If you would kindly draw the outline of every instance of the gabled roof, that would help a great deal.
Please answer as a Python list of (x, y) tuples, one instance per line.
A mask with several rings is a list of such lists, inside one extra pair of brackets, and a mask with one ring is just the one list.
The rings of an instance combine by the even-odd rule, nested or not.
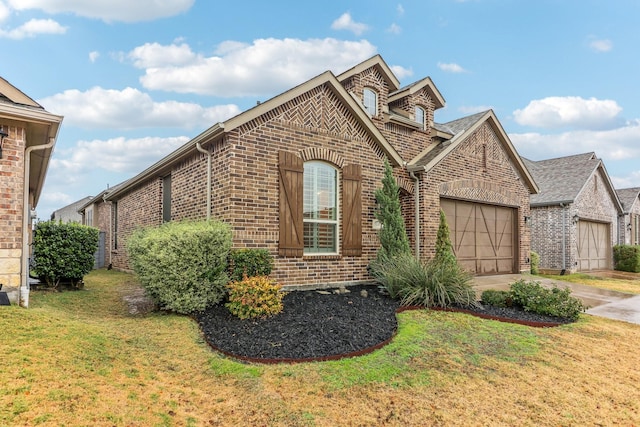
[(635, 203), (639, 203), (640, 193), (640, 187), (632, 187), (634, 188), (618, 189), (617, 188), (616, 192), (621, 203), (624, 211), (624, 213), (629, 213), (633, 208)]
[[(25, 127), (27, 147), (44, 145), (56, 140), (63, 117), (48, 112), (41, 106), (0, 76), (0, 119), (8, 121), (10, 126), (19, 124)], [(32, 154), (29, 170), (29, 191), (33, 194), (32, 207), (36, 206), (39, 199), (46, 175), (50, 158), (54, 148), (52, 147), (40, 150)]]
[(405, 163), (397, 151), (387, 140), (374, 124), (369, 116), (359, 103), (344, 88), (332, 72), (327, 71), (242, 113), (233, 117), (222, 123), (217, 123), (144, 171), (127, 181), (120, 187), (109, 192), (106, 196), (106, 200), (113, 200), (132, 186), (142, 182), (150, 177), (168, 172), (173, 164), (193, 152), (198, 144), (203, 144), (219, 139), (225, 134), (249, 122), (299, 96), (315, 88), (326, 84), (341, 101), (348, 107), (356, 119), (366, 130), (387, 156), (391, 164), (399, 166)]
[(435, 109), (438, 109), (444, 107), (445, 101), (443, 97), (429, 76), (422, 79), (395, 91), (390, 93), (388, 101), (389, 103), (413, 94), (423, 89), (426, 89), (433, 100)]
[(350, 77), (361, 73), (369, 68), (376, 67), (388, 84), (390, 92), (397, 91), (401, 84), (390, 68), (379, 54), (367, 60), (338, 75), (337, 77), (338, 81), (342, 82)]
[(536, 194), (539, 190), (532, 176), (520, 157), (500, 123), (492, 110), (478, 113), (443, 124), (435, 125), (439, 132), (453, 135), (452, 138), (430, 146), (413, 159), (408, 165), (408, 170), (416, 172), (429, 171), (444, 159), (469, 136), (473, 134), (482, 124), (487, 123), (491, 126), (501, 142), (506, 153), (509, 158), (522, 177), (524, 183), (529, 189), (532, 194)]
[(540, 193), (531, 196), (531, 207), (555, 205), (562, 203), (572, 203), (576, 200), (591, 178), (598, 170), (602, 170), (605, 182), (610, 193), (615, 201), (618, 211), (622, 212), (622, 207), (602, 161), (592, 152), (575, 155), (538, 161), (537, 162), (522, 158), (540, 187)]

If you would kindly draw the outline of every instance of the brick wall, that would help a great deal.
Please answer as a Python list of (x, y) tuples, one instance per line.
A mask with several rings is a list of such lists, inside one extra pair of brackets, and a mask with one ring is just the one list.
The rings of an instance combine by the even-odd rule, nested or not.
[(4, 285), (3, 291), (12, 292), (20, 286), (21, 269), (22, 243), (24, 168), (25, 130), (21, 127), (9, 126), (5, 122), (2, 127), (9, 135), (4, 139), (2, 159), (0, 159), (0, 283)]

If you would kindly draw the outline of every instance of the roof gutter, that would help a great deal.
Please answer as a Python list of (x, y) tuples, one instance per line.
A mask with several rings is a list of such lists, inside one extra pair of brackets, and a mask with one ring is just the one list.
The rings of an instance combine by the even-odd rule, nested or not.
[(30, 213), (29, 197), (30, 173), (31, 160), (30, 156), (33, 151), (49, 149), (55, 145), (56, 137), (49, 137), (49, 142), (42, 145), (30, 146), (25, 149), (24, 162), (23, 212), (22, 237), (22, 267), (21, 284), (18, 293), (18, 299), (20, 307), (28, 308), (29, 302), (29, 285), (28, 281), (29, 275), (29, 227), (31, 222)]

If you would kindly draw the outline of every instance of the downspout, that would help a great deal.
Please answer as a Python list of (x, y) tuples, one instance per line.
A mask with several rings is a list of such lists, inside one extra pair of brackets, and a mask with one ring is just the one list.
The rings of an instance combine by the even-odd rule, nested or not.
[(18, 297), (19, 305), (28, 309), (29, 301), (29, 285), (28, 281), (29, 275), (29, 235), (28, 231), (30, 224), (29, 190), (30, 178), (30, 155), (33, 151), (49, 149), (55, 144), (55, 138), (50, 137), (47, 144), (33, 146), (26, 148), (24, 158), (25, 165), (24, 168), (23, 206), (23, 221), (22, 228), (23, 232), (22, 241), (22, 270), (21, 285), (18, 292)]
[(197, 141), (196, 146), (197, 150), (202, 153), (207, 155), (207, 220), (211, 220), (211, 197), (212, 189), (211, 174), (212, 156), (211, 152), (202, 148), (201, 144)]
[(414, 228), (415, 250), (415, 256), (417, 260), (420, 260), (420, 196), (419, 185), (420, 181), (419, 177), (415, 175), (414, 171), (409, 171), (409, 175), (414, 181), (414, 198), (415, 206), (414, 210), (415, 220)]
[(562, 266), (561, 275), (564, 275), (566, 272), (566, 213), (567, 211), (565, 203), (560, 203), (560, 207), (562, 208), (562, 230), (563, 228), (562, 236), (563, 234), (562, 241)]

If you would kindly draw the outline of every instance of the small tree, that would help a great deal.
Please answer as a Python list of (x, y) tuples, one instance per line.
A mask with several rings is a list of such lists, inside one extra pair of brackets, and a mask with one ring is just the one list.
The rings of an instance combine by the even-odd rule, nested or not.
[(395, 257), (402, 254), (410, 253), (410, 248), (401, 211), (399, 196), (399, 187), (393, 175), (393, 171), (388, 161), (385, 158), (385, 173), (382, 181), (383, 187), (375, 192), (376, 201), (378, 202), (378, 209), (375, 214), (376, 218), (380, 221), (382, 227), (379, 233), (379, 237), (381, 245), (377, 255), (378, 261)]
[(450, 232), (444, 212), (440, 210), (439, 228), (437, 232), (436, 245), (435, 249), (436, 251), (435, 260), (440, 262), (456, 264), (457, 260), (455, 256), (450, 238)]

